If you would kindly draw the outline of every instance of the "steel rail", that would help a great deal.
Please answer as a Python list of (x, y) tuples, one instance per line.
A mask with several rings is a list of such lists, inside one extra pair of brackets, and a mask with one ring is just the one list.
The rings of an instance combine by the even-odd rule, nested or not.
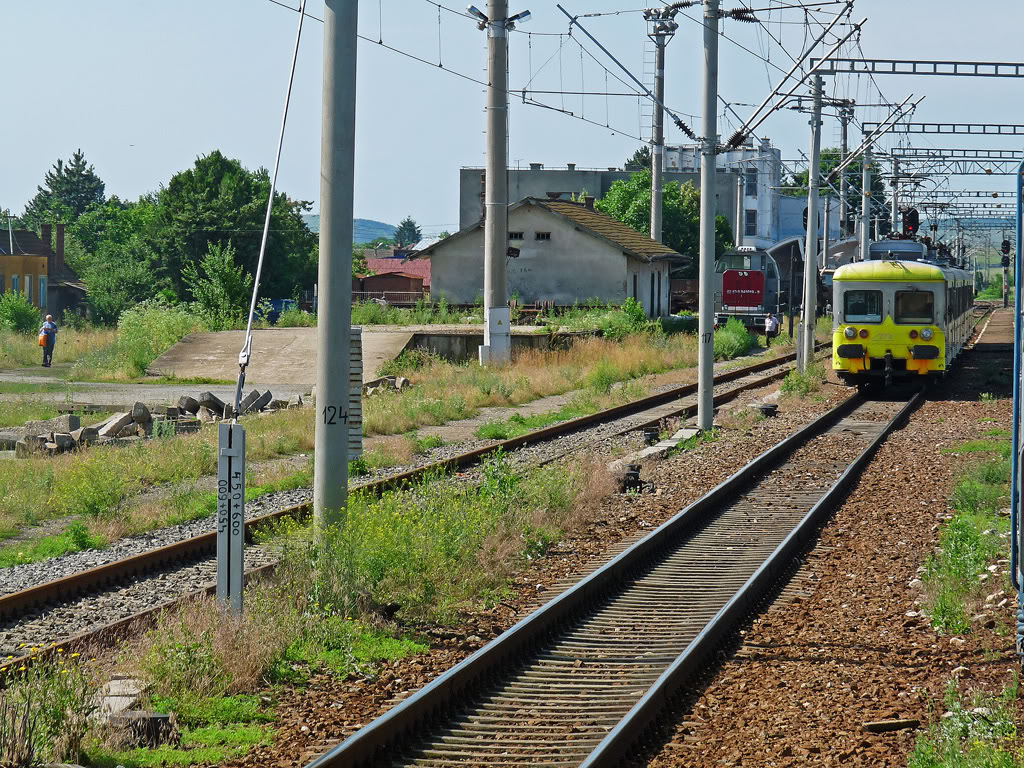
[[(188, 539), (79, 572), (0, 597), (0, 620), (16, 617), (38, 606), (59, 602), (180, 562), (191, 561), (213, 553), (216, 548), (216, 531), (211, 531)], [(594, 425), (641, 412), (693, 394), (697, 391), (697, 384), (688, 384), (625, 404), (556, 424), (376, 481), (354, 486), (352, 491), (378, 495), (407, 485), (419, 478), (432, 473), (456, 471), (477, 464), (495, 451), (513, 451)], [(311, 511), (311, 503), (305, 503), (246, 520), (246, 540), (251, 543), (257, 531), (284, 519), (303, 519)], [(724, 384), (794, 361), (793, 353), (720, 374), (715, 377), (715, 385)], [(716, 406), (728, 402), (742, 392), (772, 382), (786, 375), (788, 369), (719, 395)], [(653, 421), (690, 413), (684, 408)], [(652, 422), (629, 426), (628, 431), (649, 426)]]
[[(737, 498), (750, 483), (783, 463), (786, 457), (866, 402), (860, 395), (854, 396), (761, 454), (718, 486), (632, 546), (494, 640), (328, 752), (308, 764), (307, 768), (370, 765), (413, 737), (419, 729), (449, 711), (526, 654), (536, 650), (558, 630), (583, 617), (588, 609), (605, 601), (637, 571), (661, 559), (669, 544), (714, 519), (727, 503)], [(707, 655), (769, 589), (830, 510), (845, 493), (888, 435), (906, 419), (923, 397), (919, 392), (890, 420), (742, 586), (613, 729), (582, 764), (591, 768), (619, 765), (622, 758), (651, 722), (665, 707), (671, 694), (697, 669)]]

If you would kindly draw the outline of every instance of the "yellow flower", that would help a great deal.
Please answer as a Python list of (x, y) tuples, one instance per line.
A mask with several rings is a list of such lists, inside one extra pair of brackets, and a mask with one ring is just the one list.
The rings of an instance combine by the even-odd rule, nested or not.
[(22, 642), (24, 643), (20, 643), (18, 647), (21, 648), (25, 647), (26, 645), (26, 643)]
[(19, 671), (26, 671), (26, 667), (27, 666), (24, 665), (20, 666)]
[(71, 658), (78, 658), (80, 655), (80, 653), (76, 652), (71, 654)]
[(64, 653), (64, 649), (62, 648), (58, 648), (57, 651), (57, 653), (61, 654)]

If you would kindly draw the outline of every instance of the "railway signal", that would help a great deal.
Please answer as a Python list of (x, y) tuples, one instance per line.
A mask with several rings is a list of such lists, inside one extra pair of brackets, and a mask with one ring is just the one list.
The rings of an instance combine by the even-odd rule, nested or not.
[(903, 215), (903, 235), (917, 235), (920, 224), (920, 216), (917, 208), (909, 208)]

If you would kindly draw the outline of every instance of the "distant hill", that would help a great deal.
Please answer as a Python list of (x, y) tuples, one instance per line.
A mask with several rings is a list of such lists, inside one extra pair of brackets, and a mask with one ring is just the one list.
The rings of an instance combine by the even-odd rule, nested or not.
[[(352, 221), (354, 226), (353, 235), (353, 243), (360, 243), (369, 242), (379, 237), (391, 238), (397, 230), (396, 226), (373, 220), (357, 218)], [(307, 214), (302, 217), (311, 231), (318, 233), (320, 226), (320, 215)]]

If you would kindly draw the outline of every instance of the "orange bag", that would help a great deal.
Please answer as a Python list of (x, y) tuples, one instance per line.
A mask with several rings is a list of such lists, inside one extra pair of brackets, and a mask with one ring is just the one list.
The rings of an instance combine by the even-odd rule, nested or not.
[(45, 333), (41, 333), (38, 338), (38, 342), (39, 346), (44, 347), (47, 345), (47, 336)]

